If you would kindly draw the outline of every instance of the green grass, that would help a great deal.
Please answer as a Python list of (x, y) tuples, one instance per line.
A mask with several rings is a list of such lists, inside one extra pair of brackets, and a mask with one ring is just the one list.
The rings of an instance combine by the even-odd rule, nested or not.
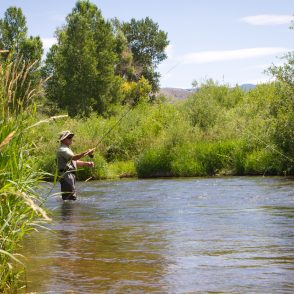
[[(32, 122), (32, 116), (34, 112), (33, 104), (30, 103), (33, 98), (31, 94), (30, 88), (25, 89), (21, 88), (24, 85), (30, 86), (29, 83), (22, 83), (26, 77), (27, 65), (23, 66), (20, 60), (17, 60), (12, 63), (1, 67), (0, 76), (0, 189), (0, 293), (16, 293), (25, 286), (24, 271), (23, 258), (16, 253), (25, 234), (36, 228), (41, 222), (49, 220), (45, 211), (41, 208), (43, 203), (36, 191), (43, 176), (43, 172), (36, 171), (33, 167), (35, 159), (30, 152), (35, 147), (31, 142), (25, 139), (28, 125)], [(18, 97), (14, 93), (21, 91), (28, 94), (28, 96)], [(8, 83), (4, 83), (4, 79), (8, 79)], [(39, 92), (35, 89), (34, 94)]]

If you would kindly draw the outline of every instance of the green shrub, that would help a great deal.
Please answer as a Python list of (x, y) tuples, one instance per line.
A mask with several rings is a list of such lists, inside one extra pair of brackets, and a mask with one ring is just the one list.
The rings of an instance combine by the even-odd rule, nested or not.
[(148, 150), (143, 153), (138, 159), (136, 163), (136, 167), (137, 173), (139, 178), (158, 177), (173, 176), (172, 171), (171, 164), (172, 158), (170, 152), (166, 148), (162, 147), (156, 147)]
[[(100, 155), (96, 153), (95, 154), (94, 158), (93, 158), (89, 160), (94, 161), (95, 166), (94, 168), (90, 168), (86, 167), (84, 168), (82, 167), (78, 168), (77, 175), (77, 179), (82, 181), (90, 178), (93, 179), (103, 179), (107, 178), (107, 163), (104, 158)], [(87, 160), (88, 159), (84, 160), (87, 161)]]
[(206, 172), (201, 162), (197, 161), (195, 147), (191, 144), (183, 144), (185, 145), (177, 146), (173, 151), (173, 156), (171, 166), (172, 173), (176, 176), (186, 177), (193, 176), (202, 176), (206, 175)]
[(283, 168), (283, 161), (279, 154), (268, 149), (263, 149), (259, 150), (256, 150), (248, 154), (247, 155), (245, 161), (245, 171), (244, 169), (245, 174), (250, 175), (276, 175), (281, 174), (281, 172)]
[(117, 177), (121, 178), (128, 177), (133, 177), (137, 176), (137, 173), (135, 167), (134, 161), (116, 161), (118, 162), (109, 163), (108, 166), (108, 177), (113, 178)]

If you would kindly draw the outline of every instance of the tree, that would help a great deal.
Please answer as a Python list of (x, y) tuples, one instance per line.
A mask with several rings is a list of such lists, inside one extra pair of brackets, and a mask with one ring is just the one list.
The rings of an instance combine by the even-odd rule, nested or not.
[(8, 50), (10, 51), (10, 54), (13, 59), (17, 56), (19, 57), (21, 56), (27, 63), (37, 61), (36, 67), (40, 65), (41, 58), (43, 53), (42, 43), (39, 37), (27, 37), (27, 29), (25, 16), (23, 14), (21, 8), (13, 7), (9, 7), (4, 14), (4, 18), (0, 20), (0, 43), (1, 49)]
[(11, 7), (6, 10), (4, 15), (4, 19), (0, 19), (0, 29), (1, 45), (4, 47), (2, 48), (10, 51), (15, 50), (18, 54), (20, 49), (20, 45), (26, 38), (27, 33), (26, 20), (22, 12), (21, 8)]
[(111, 20), (113, 31), (113, 33), (115, 37), (115, 51), (118, 57), (118, 60), (116, 66), (116, 74), (129, 81), (134, 80), (135, 74), (135, 70), (133, 64), (133, 56), (131, 51), (128, 45), (128, 41), (122, 30), (121, 24), (119, 20), (115, 18)]
[[(294, 89), (294, 52), (290, 52), (285, 55), (281, 57), (287, 61), (281, 66), (277, 66), (273, 65), (266, 71), (268, 72), (274, 76), (279, 81), (285, 83)], [(293, 19), (290, 29), (294, 29), (294, 21)]]
[[(3, 19), (0, 19), (0, 50), (8, 51), (10, 53), (5, 55), (0, 55), (0, 57), (7, 61), (7, 68), (13, 64), (13, 69), (9, 68), (7, 69), (7, 73), (18, 73), (17, 76), (7, 76), (7, 78), (11, 83), (10, 93), (13, 88), (14, 94), (13, 98), (17, 103), (14, 105), (21, 105), (28, 95), (33, 93), (27, 92), (30, 89), (34, 89), (39, 88), (41, 81), (40, 69), (41, 59), (43, 52), (43, 46), (40, 37), (32, 37), (34, 36), (27, 37), (27, 29), (25, 16), (23, 14), (21, 8), (11, 7), (6, 10)], [(33, 95), (36, 99), (40, 98), (40, 93), (38, 90), (38, 98), (35, 94)], [(20, 79), (22, 79), (22, 83), (17, 83)]]
[(115, 66), (117, 59), (117, 55), (115, 51), (115, 39), (112, 32), (112, 28), (110, 23), (104, 20), (99, 9), (88, 1), (78, 1), (71, 13), (67, 16), (65, 25), (56, 32), (58, 44), (53, 46), (47, 56), (46, 64), (44, 71), (47, 76), (51, 76), (46, 89), (47, 97), (56, 104), (59, 108), (66, 109), (70, 116), (88, 116), (93, 110), (101, 114), (105, 112), (110, 104), (116, 101), (117, 96), (113, 93), (113, 89), (118, 89), (117, 85), (121, 80), (115, 76)]
[[(293, 142), (294, 138), (294, 82), (294, 52), (290, 52), (285, 55), (281, 57), (287, 61), (283, 65), (279, 66), (273, 65), (266, 71), (275, 77), (277, 81), (277, 87), (280, 99), (279, 103), (276, 103), (276, 114), (277, 118), (275, 126), (274, 134), (273, 138), (275, 143), (280, 149), (285, 158), (287, 157), (293, 160), (288, 160), (287, 166), (288, 172), (293, 173), (294, 169), (293, 163), (294, 153)], [(291, 24), (290, 29), (294, 29), (294, 21), (292, 21), (292, 26)]]
[(154, 22), (148, 17), (138, 21), (132, 18), (129, 23), (127, 22), (123, 23), (121, 27), (128, 41), (129, 49), (130, 47), (133, 57), (133, 62), (135, 69), (136, 74), (135, 76), (137, 81), (143, 76), (147, 79), (152, 86), (153, 93), (159, 89), (159, 73), (155, 71), (159, 63), (167, 58), (165, 51), (165, 49), (169, 43), (167, 39), (167, 35), (164, 31), (160, 30), (158, 24)]

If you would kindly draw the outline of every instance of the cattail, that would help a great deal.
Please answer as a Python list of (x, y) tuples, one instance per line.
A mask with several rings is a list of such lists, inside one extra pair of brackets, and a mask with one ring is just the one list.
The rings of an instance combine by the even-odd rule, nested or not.
[(9, 142), (13, 137), (15, 133), (15, 131), (14, 131), (10, 133), (4, 140), (0, 145), (0, 150), (6, 145), (9, 143)]

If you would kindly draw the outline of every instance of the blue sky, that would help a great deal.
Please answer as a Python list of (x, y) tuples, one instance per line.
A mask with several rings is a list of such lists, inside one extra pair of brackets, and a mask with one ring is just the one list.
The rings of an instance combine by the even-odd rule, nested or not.
[[(148, 16), (159, 24), (159, 28), (167, 32), (170, 43), (167, 49), (168, 57), (158, 68), (162, 76), (160, 87), (190, 88), (194, 80), (201, 83), (210, 78), (218, 82), (231, 85), (249, 83), (260, 83), (268, 81), (272, 78), (262, 72), (273, 63), (277, 65), (284, 61), (279, 58), (287, 52), (294, 50), (293, 38), (294, 30), (289, 29), (290, 24), (294, 17), (294, 0), (166, 0), (92, 0), (91, 2), (97, 5), (105, 19), (116, 17), (123, 21), (129, 21), (132, 17), (138, 20)], [(54, 33), (57, 27), (65, 23), (65, 18), (76, 4), (76, 0), (0, 0), (0, 17), (4, 17), (4, 11), (11, 6), (21, 7), (23, 12), (26, 17), (29, 34), (34, 36), (39, 35), (42, 39), (46, 51), (54, 42)]]

